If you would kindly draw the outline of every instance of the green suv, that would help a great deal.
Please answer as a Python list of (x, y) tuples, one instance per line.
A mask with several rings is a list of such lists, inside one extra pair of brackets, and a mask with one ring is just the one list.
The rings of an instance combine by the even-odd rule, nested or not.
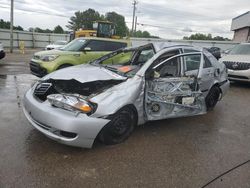
[(128, 46), (128, 41), (121, 40), (117, 40), (98, 38), (89, 38), (83, 37), (85, 38), (78, 38), (72, 41), (62, 48), (60, 49), (47, 51), (43, 51), (35, 53), (30, 63), (30, 67), (31, 73), (39, 77), (43, 77), (43, 76), (56, 70), (75, 65), (86, 63), (90, 61), (98, 58), (110, 52), (118, 49), (123, 48)]

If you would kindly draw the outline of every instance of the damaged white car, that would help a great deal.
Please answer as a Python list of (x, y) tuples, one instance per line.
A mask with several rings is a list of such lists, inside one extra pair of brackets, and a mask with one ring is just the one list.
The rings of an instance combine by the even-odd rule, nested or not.
[(28, 120), (34, 127), (47, 136), (59, 142), (69, 145), (81, 147), (91, 148), (96, 138), (107, 144), (117, 144), (127, 139), (137, 125), (141, 125), (148, 121), (187, 116), (197, 115), (206, 113), (208, 109), (212, 109), (227, 91), (229, 87), (225, 65), (220, 63), (208, 51), (188, 46), (170, 46), (165, 43), (159, 43), (157, 44), (149, 44), (141, 47), (117, 50), (98, 59), (88, 64), (71, 67), (54, 72), (46, 76), (36, 83), (25, 95), (23, 103), (24, 105), (24, 112)]

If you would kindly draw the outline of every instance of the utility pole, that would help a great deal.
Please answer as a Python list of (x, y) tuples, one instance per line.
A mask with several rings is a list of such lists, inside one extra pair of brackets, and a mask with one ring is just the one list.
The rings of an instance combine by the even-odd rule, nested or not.
[(11, 4), (10, 19), (10, 53), (13, 53), (13, 16), (14, 4), (14, 0), (11, 0)]
[(132, 28), (131, 34), (133, 35), (134, 29), (135, 15), (136, 6), (138, 3), (138, 1), (137, 0), (133, 0), (133, 4), (132, 2), (133, 8), (133, 15)]
[(134, 33), (136, 33), (137, 27), (137, 15), (135, 18), (135, 26)]

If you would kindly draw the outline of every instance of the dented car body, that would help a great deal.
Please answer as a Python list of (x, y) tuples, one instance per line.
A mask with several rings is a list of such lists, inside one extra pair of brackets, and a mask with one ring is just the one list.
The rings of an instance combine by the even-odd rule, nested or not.
[(25, 94), (24, 101), (24, 112), (28, 120), (34, 127), (47, 136), (59, 142), (69, 145), (81, 147), (91, 148), (96, 138), (98, 138), (106, 144), (117, 144), (127, 139), (132, 132), (135, 126), (143, 124), (148, 121), (204, 114), (208, 110), (213, 108), (226, 92), (229, 87), (225, 65), (218, 63), (216, 59), (210, 53), (203, 49), (196, 48), (191, 46), (171, 46), (165, 43), (157, 43), (135, 48), (121, 49), (104, 56), (88, 64), (76, 66), (60, 70), (50, 74), (44, 77), (38, 82)]

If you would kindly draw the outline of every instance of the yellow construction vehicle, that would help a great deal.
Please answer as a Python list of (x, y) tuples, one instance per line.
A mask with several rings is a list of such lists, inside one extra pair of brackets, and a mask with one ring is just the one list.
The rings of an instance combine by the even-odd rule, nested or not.
[(100, 37), (105, 38), (120, 39), (120, 37), (116, 35), (115, 34), (115, 27), (113, 23), (108, 21), (97, 21), (93, 23), (93, 29), (81, 29), (70, 33), (70, 40), (72, 40), (76, 38), (83, 37)]

